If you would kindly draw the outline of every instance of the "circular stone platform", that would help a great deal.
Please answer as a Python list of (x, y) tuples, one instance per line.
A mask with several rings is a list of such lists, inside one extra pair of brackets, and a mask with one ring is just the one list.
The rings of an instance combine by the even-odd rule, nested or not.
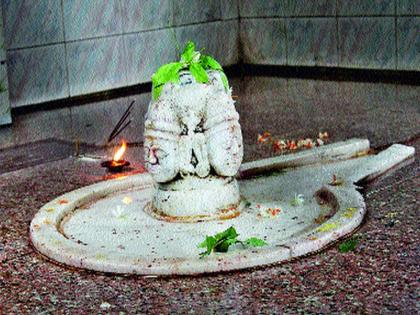
[[(353, 183), (362, 180), (369, 180), (413, 156), (415, 149), (400, 145), (395, 145), (377, 155), (363, 155), (369, 148), (369, 141), (356, 139), (294, 154), (244, 164), (240, 172), (241, 176), (238, 181), (242, 198), (246, 201), (240, 215), (233, 219), (192, 223), (166, 222), (151, 216), (144, 210), (152, 198), (155, 188), (151, 176), (147, 174), (139, 174), (99, 183), (70, 192), (50, 202), (40, 209), (30, 225), (30, 237), (36, 249), (51, 259), (72, 266), (105, 272), (147, 274), (195, 274), (238, 269), (274, 263), (317, 251), (352, 231), (359, 226), (366, 211), (362, 196), (358, 193)], [(227, 253), (215, 253), (200, 260), (199, 253), (203, 250), (196, 247), (205, 237), (222, 231), (233, 225), (240, 235), (239, 239), (254, 237), (263, 238), (269, 245), (259, 248), (244, 248), (240, 245), (231, 247)], [(304, 204), (297, 204), (292, 201), (301, 193), (304, 197)], [(333, 174), (338, 179), (332, 184)]]

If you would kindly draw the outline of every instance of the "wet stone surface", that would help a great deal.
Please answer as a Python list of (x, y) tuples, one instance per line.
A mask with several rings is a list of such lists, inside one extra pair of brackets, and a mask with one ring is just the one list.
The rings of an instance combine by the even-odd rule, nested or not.
[[(43, 204), (64, 193), (104, 179), (104, 171), (99, 165), (70, 159), (61, 160), (0, 175), (0, 314), (77, 313), (119, 313), (126, 314), (150, 312), (167, 314), (180, 313), (219, 313), (242, 314), (287, 312), (292, 313), (398, 313), (415, 314), (418, 310), (419, 280), (418, 275), (419, 247), (419, 235), (420, 139), (405, 144), (416, 146), (416, 159), (414, 163), (393, 173), (365, 190), (368, 214), (364, 224), (356, 233), (359, 238), (359, 242), (354, 252), (340, 253), (336, 244), (318, 254), (282, 264), (248, 270), (195, 277), (180, 277), (162, 278), (135, 276), (117, 276), (72, 269), (54, 264), (34, 252), (28, 240), (28, 226), (34, 215)], [(132, 158), (134, 170), (141, 170), (141, 166)]]

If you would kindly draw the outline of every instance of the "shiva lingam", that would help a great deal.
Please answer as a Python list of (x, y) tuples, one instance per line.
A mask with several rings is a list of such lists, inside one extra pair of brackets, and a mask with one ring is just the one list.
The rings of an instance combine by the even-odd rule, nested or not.
[[(414, 148), (396, 144), (375, 155), (369, 153), (369, 141), (365, 139), (353, 139), (317, 147), (304, 151), (241, 164), (243, 156), (242, 133), (226, 77), (218, 63), (209, 56), (201, 56), (189, 42), (180, 61), (162, 66), (153, 77), (153, 97), (149, 105), (145, 126), (145, 161), (148, 172), (108, 180), (67, 193), (51, 201), (42, 207), (31, 222), (30, 237), (34, 246), (39, 252), (56, 261), (75, 267), (107, 272), (163, 275), (209, 273), (265, 265), (287, 260), (318, 251), (354, 231), (362, 222), (366, 209), (363, 197), (357, 190), (358, 184), (372, 180), (385, 172), (409, 161), (414, 156)], [(258, 239), (266, 244), (258, 249), (236, 244), (219, 251), (212, 251), (210, 244), (227, 231), (237, 231), (242, 240)], [(203, 241), (208, 252), (202, 255)], [(118, 165), (121, 158), (113, 158)]]
[(243, 154), (242, 137), (238, 114), (235, 109), (230, 90), (226, 90), (219, 71), (206, 71), (209, 79), (206, 84), (198, 82), (190, 72), (180, 72), (179, 83), (167, 83), (163, 88), (161, 96), (155, 101), (151, 101), (146, 118), (145, 127), (145, 161), (147, 169), (157, 183), (157, 189), (149, 208), (152, 214), (168, 221), (198, 221), (230, 218), (240, 215), (241, 201), (238, 184), (234, 177), (241, 165)]

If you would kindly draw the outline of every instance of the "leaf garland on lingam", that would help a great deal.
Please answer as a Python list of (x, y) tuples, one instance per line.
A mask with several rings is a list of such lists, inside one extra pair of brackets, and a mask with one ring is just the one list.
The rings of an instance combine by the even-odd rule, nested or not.
[(189, 70), (197, 82), (203, 83), (207, 83), (209, 79), (206, 70), (212, 70), (219, 71), (225, 89), (228, 90), (229, 88), (228, 80), (221, 65), (211, 56), (202, 54), (198, 51), (196, 51), (194, 42), (188, 41), (184, 49), (179, 62), (174, 62), (163, 65), (152, 75), (152, 96), (154, 100), (158, 99), (162, 91), (164, 85), (169, 82), (178, 83), (179, 81), (179, 74), (181, 70)]

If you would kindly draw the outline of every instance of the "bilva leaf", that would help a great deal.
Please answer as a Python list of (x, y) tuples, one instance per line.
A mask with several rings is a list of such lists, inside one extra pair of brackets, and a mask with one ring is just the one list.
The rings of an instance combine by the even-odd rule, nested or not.
[(152, 78), (152, 82), (157, 84), (155, 85), (157, 86), (161, 84), (165, 84), (167, 82), (176, 80), (178, 76), (177, 77), (178, 73), (182, 68), (182, 64), (178, 62), (174, 62), (172, 63), (166, 64), (162, 66), (153, 74)]
[(215, 70), (219, 72), (221, 77), (222, 82), (227, 92), (229, 89), (229, 85), (228, 80), (220, 64), (212, 57), (207, 55), (203, 55), (198, 51), (196, 51), (194, 42), (188, 41), (184, 49), (179, 62), (173, 62), (162, 66), (152, 75), (152, 95), (154, 100), (157, 100), (161, 94), (163, 87), (167, 82), (171, 82), (175, 83), (179, 82), (179, 74), (180, 70), (188, 68), (191, 73), (197, 82), (202, 83), (207, 83), (209, 79), (206, 70)]
[(201, 55), (200, 59), (202, 66), (206, 69), (210, 69), (223, 71), (222, 67), (215, 59), (210, 56), (206, 55)]
[(243, 242), (237, 239), (239, 235), (233, 226), (213, 236), (206, 236), (206, 238), (203, 242), (198, 245), (199, 248), (206, 248), (206, 251), (200, 253), (200, 257), (203, 257), (209, 255), (213, 252), (227, 252), (230, 246), (235, 244), (240, 243), (245, 246), (255, 247), (267, 245), (267, 243), (260, 239), (252, 237)]
[(227, 77), (224, 72), (220, 72), (220, 76), (223, 84), (227, 92), (229, 89), (229, 85)]
[(153, 97), (155, 100), (159, 97), (164, 84), (168, 82), (173, 82), (175, 83), (179, 81), (179, 72), (182, 68), (182, 64), (179, 62), (172, 63), (166, 64), (162, 66), (154, 73), (152, 77), (153, 91)]
[(153, 84), (152, 93), (153, 99), (156, 100), (158, 99), (160, 95), (163, 88), (164, 84), (162, 84), (158, 86), (154, 86)]
[(238, 234), (233, 226), (231, 226), (231, 227), (222, 232), (215, 235), (216, 240), (218, 241), (224, 239), (231, 239), (235, 238), (240, 235)]
[(232, 242), (228, 240), (223, 240), (225, 241), (222, 241), (218, 244), (215, 246), (214, 250), (217, 252), (227, 252), (229, 247), (230, 246)]
[(203, 257), (211, 254), (216, 245), (216, 240), (214, 237), (210, 236), (206, 236), (206, 237), (205, 241), (198, 245), (199, 248), (206, 248), (206, 251), (200, 253), (200, 256)]
[(201, 65), (197, 63), (194, 63), (189, 66), (189, 69), (191, 73), (198, 83), (199, 82), (204, 83), (208, 82), (208, 77), (207, 73)]
[(181, 55), (181, 62), (184, 63), (190, 63), (194, 55), (195, 50), (195, 46), (194, 42), (190, 41), (189, 40), (185, 46), (183, 53)]
[(247, 239), (244, 243), (249, 246), (252, 247), (261, 247), (267, 245), (268, 245), (264, 240), (253, 237)]

